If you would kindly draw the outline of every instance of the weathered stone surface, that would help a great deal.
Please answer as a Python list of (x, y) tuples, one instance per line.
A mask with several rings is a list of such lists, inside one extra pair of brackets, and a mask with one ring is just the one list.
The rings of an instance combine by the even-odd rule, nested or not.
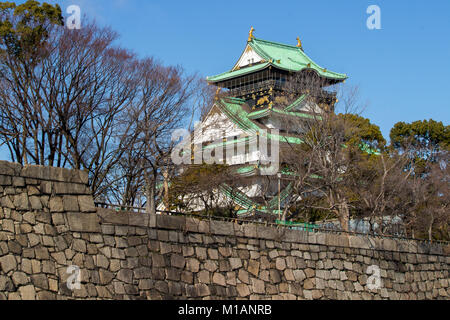
[[(30, 282), (30, 278), (23, 272), (18, 271), (13, 273), (12, 278), (13, 282), (16, 287), (27, 284)], [(1, 292), (1, 288), (0, 290)]]
[(7, 273), (12, 270), (15, 270), (17, 266), (16, 258), (12, 255), (10, 255), (12, 254), (1, 257), (0, 258), (0, 266), (3, 273)]
[(43, 289), (46, 290), (49, 288), (48, 283), (48, 277), (44, 274), (36, 274), (38, 275), (33, 275), (31, 276), (31, 280), (35, 288)]
[(12, 292), (16, 290), (16, 287), (15, 287), (13, 282), (10, 277), (4, 276), (5, 275), (0, 275), (0, 292)]
[(117, 279), (122, 281), (126, 283), (132, 284), (133, 282), (133, 271), (129, 269), (122, 269), (118, 272), (117, 277)]
[[(422, 242), (307, 232), (274, 228), (270, 226), (203, 220), (192, 218), (140, 214), (96, 208), (88, 190), (86, 174), (75, 171), (30, 166), (25, 169), (0, 162), (0, 295), (0, 299), (190, 299), (428, 299), (448, 299), (450, 293), (448, 277), (450, 247)], [(66, 285), (69, 265), (79, 266), (82, 285), (79, 290), (69, 290)], [(373, 283), (368, 267), (376, 264), (380, 269), (382, 289), (370, 290), (367, 285)], [(12, 175), (1, 175), (2, 171), (9, 171)]]
[(186, 222), (184, 217), (175, 217), (163, 215), (157, 215), (156, 218), (156, 226), (161, 229), (179, 230), (183, 230), (184, 226), (185, 226)]
[(239, 296), (240, 297), (245, 298), (243, 297), (248, 297), (250, 294), (250, 290), (248, 286), (249, 285), (243, 284), (237, 284), (236, 288)]
[(78, 201), (79, 207), (81, 212), (85, 213), (96, 212), (96, 210), (94, 202), (92, 196), (78, 196)]
[(242, 262), (240, 258), (230, 258), (229, 261), (230, 261), (230, 265), (232, 270), (238, 269), (242, 267)]
[(264, 294), (265, 292), (265, 285), (263, 281), (256, 279), (252, 279), (252, 291), (255, 293), (260, 294)]
[(275, 284), (276, 284), (280, 283), (282, 279), (281, 276), (280, 272), (277, 270), (272, 269), (272, 270), (269, 271), (270, 277), (271, 282)]
[(205, 262), (203, 267), (205, 267), (203, 268), (210, 272), (214, 272), (218, 269), (218, 265), (216, 261), (213, 261), (209, 260)]
[(232, 252), (231, 248), (227, 247), (219, 247), (218, 249), (220, 254), (222, 254), (220, 255), (226, 258), (231, 256), (232, 254)]
[(277, 258), (276, 261), (276, 269), (280, 271), (284, 271), (286, 268), (286, 262), (284, 258)]
[(99, 272), (99, 276), (100, 284), (101, 284), (105, 285), (110, 283), (114, 278), (115, 277), (114, 273), (113, 273), (109, 271), (104, 269), (100, 269)]
[(63, 198), (63, 205), (64, 211), (73, 212), (78, 212), (79, 210), (78, 200), (76, 196), (72, 196), (66, 195)]
[(259, 273), (260, 266), (260, 262), (254, 260), (250, 260), (248, 264), (248, 270), (250, 273), (256, 277), (258, 277)]
[(67, 217), (69, 225), (70, 230), (76, 232), (92, 232), (101, 233), (101, 228), (99, 219), (96, 214), (74, 213), (67, 213)]
[(234, 234), (234, 224), (230, 222), (212, 221), (210, 223), (210, 232), (216, 234), (220, 235), (233, 236)]
[(22, 193), (14, 195), (14, 201), (13, 201), (15, 209), (17, 210), (21, 210), (25, 211), (30, 209), (29, 199), (28, 198), (28, 194), (26, 193)]
[(53, 213), (64, 212), (63, 198), (61, 197), (51, 197), (49, 201), (49, 205), (50, 211), (51, 212)]
[(19, 288), (19, 290), (20, 296), (22, 300), (36, 300), (36, 293), (35, 289), (33, 285), (26, 285), (28, 286), (23, 286)]
[(197, 259), (193, 258), (189, 258), (188, 260), (187, 258), (186, 268), (187, 270), (195, 273), (199, 271), (200, 263)]
[(226, 281), (225, 276), (220, 273), (214, 273), (212, 278), (212, 282), (215, 284), (222, 286), (226, 286)]

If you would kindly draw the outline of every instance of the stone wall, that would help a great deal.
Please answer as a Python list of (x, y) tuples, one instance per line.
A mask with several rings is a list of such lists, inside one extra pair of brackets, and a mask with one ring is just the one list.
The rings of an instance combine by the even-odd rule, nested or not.
[[(450, 294), (449, 281), (449, 247), (413, 241), (402, 241), (330, 234), (316, 234), (251, 224), (243, 225), (228, 222), (204, 221), (186, 217), (154, 216), (97, 209), (89, 192), (87, 175), (83, 172), (36, 166), (23, 167), (6, 162), (0, 162), (0, 299), (233, 299), (448, 299)], [(77, 278), (69, 266), (77, 266), (80, 270), (81, 288), (71, 291), (66, 281)], [(378, 289), (370, 289), (372, 273), (377, 267), (380, 272), (381, 283)]]

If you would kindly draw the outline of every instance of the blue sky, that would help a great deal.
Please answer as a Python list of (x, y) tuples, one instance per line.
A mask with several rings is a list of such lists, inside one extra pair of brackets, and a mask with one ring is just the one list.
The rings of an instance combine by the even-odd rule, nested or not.
[[(95, 18), (101, 25), (109, 25), (121, 35), (120, 44), (135, 51), (141, 56), (154, 56), (166, 64), (181, 64), (188, 72), (197, 72), (204, 77), (228, 71), (239, 57), (245, 46), (250, 26), (255, 26), (255, 37), (285, 43), (296, 44), (296, 37), (300, 36), (306, 53), (320, 65), (334, 71), (348, 74), (350, 78), (347, 84), (360, 86), (362, 99), (370, 104), (363, 114), (380, 127), (387, 139), (391, 128), (398, 121), (408, 122), (432, 118), (448, 125), (450, 121), (450, 82), (448, 78), (450, 71), (450, 1), (398, 0), (393, 1), (371, 0), (351, 0), (339, 1), (327, 0), (259, 1), (149, 0), (54, 0), (50, 3), (59, 3), (64, 11), (71, 4), (79, 5), (83, 14)], [(369, 30), (366, 26), (366, 21), (369, 16), (366, 12), (369, 5), (378, 5), (381, 10), (382, 30)]]

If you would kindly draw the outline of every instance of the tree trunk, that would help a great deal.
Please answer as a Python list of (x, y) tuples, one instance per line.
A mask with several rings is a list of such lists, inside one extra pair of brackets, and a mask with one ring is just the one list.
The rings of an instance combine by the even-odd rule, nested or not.
[(151, 176), (147, 173), (145, 174), (146, 186), (147, 207), (147, 213), (150, 214), (156, 214), (155, 197), (155, 179), (150, 177)]
[(433, 238), (432, 235), (433, 231), (432, 230), (434, 222), (434, 217), (432, 214), (430, 224), (428, 230), (429, 241), (432, 242)]
[(163, 171), (164, 185), (164, 197), (163, 195), (165, 209), (168, 211), (170, 211), (169, 197), (169, 180), (168, 182), (169, 177), (169, 173), (167, 169)]
[(349, 232), (349, 217), (350, 217), (348, 205), (346, 201), (342, 201), (339, 205), (339, 210), (338, 208), (339, 214), (339, 219), (341, 226), (342, 230), (346, 232)]

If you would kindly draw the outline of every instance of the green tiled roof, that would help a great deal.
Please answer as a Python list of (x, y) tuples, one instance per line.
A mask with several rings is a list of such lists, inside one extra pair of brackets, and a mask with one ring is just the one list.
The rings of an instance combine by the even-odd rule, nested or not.
[(247, 132), (255, 132), (261, 128), (248, 118), (247, 112), (241, 106), (245, 103), (244, 100), (232, 98), (227, 98), (225, 99), (221, 99), (218, 101), (218, 105), (221, 110), (236, 124), (242, 129)]
[[(243, 109), (244, 100), (236, 98), (225, 98), (217, 101), (217, 105), (225, 114), (227, 116), (238, 126), (248, 134), (253, 134), (263, 128), (259, 126), (249, 118), (249, 114)], [(279, 135), (268, 133), (266, 138), (270, 140), (275, 139), (281, 142), (288, 143), (298, 144), (302, 144), (304, 142), (302, 140), (296, 137)], [(236, 143), (232, 141), (231, 143)]]
[(264, 69), (271, 65), (276, 68), (289, 71), (298, 72), (307, 69), (313, 70), (323, 77), (335, 80), (343, 80), (347, 79), (347, 75), (330, 71), (318, 65), (310, 58), (298, 47), (259, 39), (254, 38), (248, 43), (253, 50), (265, 60), (265, 62), (252, 66), (233, 71), (226, 72), (219, 75), (207, 78), (207, 81), (212, 83), (226, 80)]
[(253, 119), (258, 119), (270, 116), (271, 112), (272, 111), (268, 108), (263, 108), (265, 109), (258, 110), (253, 112), (249, 114), (248, 113), (248, 118)]
[(309, 95), (305, 94), (301, 96), (290, 105), (286, 106), (284, 110), (286, 111), (290, 111), (300, 105), (308, 96)]
[[(268, 206), (261, 205), (251, 199), (244, 193), (238, 190), (232, 190), (234, 189), (225, 183), (220, 186), (220, 189), (225, 196), (229, 198), (243, 209), (237, 212), (238, 215), (245, 215), (254, 212), (264, 213), (268, 214), (275, 213), (275, 209), (278, 204), (278, 197), (274, 197), (268, 204)], [(286, 200), (291, 193), (292, 189), (292, 182), (280, 193), (280, 201), (283, 202)]]
[(275, 108), (274, 107), (273, 112), (285, 115), (299, 117), (301, 118), (314, 119), (322, 120), (322, 117), (317, 115), (310, 114), (301, 112), (292, 112), (281, 110), (277, 108)]
[(312, 119), (316, 119), (316, 118), (319, 120), (323, 119), (319, 116), (315, 116), (311, 114), (300, 112), (291, 112), (275, 108), (269, 109), (271, 108), (264, 108), (266, 109), (259, 110), (248, 114), (248, 118), (253, 119), (259, 119), (271, 116), (273, 114), (271, 113), (276, 113), (288, 116), (292, 116), (301, 118)]
[(224, 73), (211, 77), (207, 77), (207, 81), (209, 82), (213, 82), (222, 81), (252, 73), (258, 71), (263, 70), (272, 64), (268, 62), (264, 63), (257, 64), (249, 67), (248, 67), (233, 71), (224, 72)]

